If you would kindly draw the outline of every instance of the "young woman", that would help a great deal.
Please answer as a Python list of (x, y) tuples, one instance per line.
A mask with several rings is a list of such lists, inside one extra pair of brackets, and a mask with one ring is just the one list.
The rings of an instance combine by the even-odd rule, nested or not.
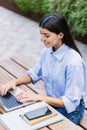
[(17, 85), (25, 84), (30, 83), (35, 83), (40, 80), (43, 80), (45, 89), (46, 89), (47, 96), (39, 94), (35, 94), (33, 95), (26, 91), (22, 93), (21, 93), (16, 97), (19, 102), (31, 100), (38, 101), (44, 101), (53, 106), (56, 110), (60, 112), (65, 116), (76, 124), (78, 124), (82, 118), (84, 113), (84, 101), (83, 99), (86, 93), (87, 89), (87, 72), (85, 64), (78, 49), (75, 44), (73, 40), (66, 21), (64, 17), (58, 14), (48, 14), (47, 16), (43, 17), (39, 25), (40, 27), (41, 41), (45, 44), (45, 48), (41, 54), (41, 56), (37, 62), (33, 67), (32, 69), (28, 70), (26, 76), (15, 80), (10, 81), (9, 83), (5, 84), (0, 87), (0, 93), (2, 96), (5, 95), (10, 88), (15, 89)]

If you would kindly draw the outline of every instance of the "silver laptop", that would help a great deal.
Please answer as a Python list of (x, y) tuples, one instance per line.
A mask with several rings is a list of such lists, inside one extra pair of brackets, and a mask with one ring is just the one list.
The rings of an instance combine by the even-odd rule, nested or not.
[(13, 92), (13, 90), (8, 91), (6, 95), (4, 96), (0, 96), (0, 108), (3, 108), (6, 112), (7, 110), (7, 112), (21, 107), (34, 103), (33, 101), (29, 101), (21, 103), (16, 100), (16, 96), (21, 92), (23, 92), (23, 90), (21, 88), (17, 87), (16, 88)]

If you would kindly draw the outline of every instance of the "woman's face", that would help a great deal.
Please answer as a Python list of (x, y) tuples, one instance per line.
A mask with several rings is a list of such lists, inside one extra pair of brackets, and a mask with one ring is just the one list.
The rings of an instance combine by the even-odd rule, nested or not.
[(59, 32), (59, 34), (57, 34), (48, 30), (44, 28), (42, 28), (40, 29), (41, 37), (41, 41), (43, 41), (46, 48), (53, 47), (54, 47), (55, 50), (57, 50), (62, 44), (61, 36)]

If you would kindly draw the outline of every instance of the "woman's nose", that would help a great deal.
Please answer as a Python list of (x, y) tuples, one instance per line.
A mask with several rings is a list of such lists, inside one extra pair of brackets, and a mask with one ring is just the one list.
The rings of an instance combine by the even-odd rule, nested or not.
[(41, 36), (41, 41), (45, 42), (44, 41), (47, 39), (43, 36)]

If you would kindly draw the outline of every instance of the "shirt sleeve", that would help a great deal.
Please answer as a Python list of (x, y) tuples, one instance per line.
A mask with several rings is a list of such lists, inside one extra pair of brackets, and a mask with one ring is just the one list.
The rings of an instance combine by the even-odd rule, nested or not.
[(35, 65), (29, 70), (27, 72), (28, 75), (32, 78), (33, 84), (40, 80), (41, 78), (42, 73), (41, 70), (41, 59), (39, 57), (39, 59)]
[(36, 63), (31, 69), (27, 71), (27, 74), (32, 78), (33, 84), (34, 84), (41, 79), (42, 79), (42, 61), (44, 61), (44, 57), (45, 47), (41, 53), (41, 56), (40, 57)]
[(84, 86), (87, 85), (87, 83), (85, 85), (85, 81), (86, 83), (87, 81), (87, 79), (84, 74), (85, 74), (85, 70), (86, 71), (84, 67), (79, 65), (77, 66), (71, 66), (67, 67), (66, 74), (66, 87), (65, 94), (61, 97), (65, 106), (66, 109), (68, 113), (75, 111), (76, 108), (79, 104), (81, 99), (82, 99), (86, 92), (86, 88), (87, 86)]

